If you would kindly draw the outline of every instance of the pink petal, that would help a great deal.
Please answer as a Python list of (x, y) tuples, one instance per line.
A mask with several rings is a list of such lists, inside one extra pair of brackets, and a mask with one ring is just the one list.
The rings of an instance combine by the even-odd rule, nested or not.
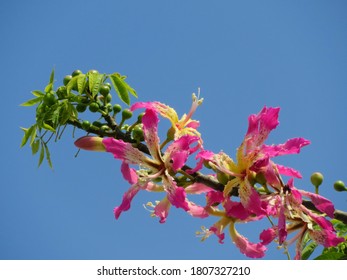
[(326, 230), (312, 230), (314, 231), (309, 231), (309, 233), (310, 237), (318, 243), (323, 245), (325, 247), (334, 247), (341, 243), (345, 241), (345, 238), (343, 237), (337, 237), (337, 236), (334, 232)]
[(298, 178), (302, 178), (302, 176), (300, 172), (292, 168), (283, 166), (278, 164), (276, 164), (277, 169), (280, 174), (282, 175)]
[(281, 156), (282, 155), (295, 154), (299, 153), (301, 148), (305, 146), (310, 144), (310, 141), (303, 138), (294, 138), (289, 140), (283, 144), (270, 146), (266, 145), (263, 145), (262, 150), (263, 152), (268, 154), (271, 157)]
[(188, 201), (189, 212), (188, 210), (188, 212), (191, 216), (199, 218), (205, 218), (209, 216), (209, 215), (205, 208), (201, 206), (197, 205), (194, 203), (190, 201)]
[(135, 195), (139, 192), (140, 188), (135, 184), (133, 184), (123, 196), (123, 199), (121, 205), (117, 207), (115, 207), (114, 212), (115, 218), (118, 219), (121, 213), (130, 209), (132, 199), (133, 199)]
[(142, 117), (143, 129), (145, 141), (150, 152), (150, 153), (155, 160), (160, 161), (161, 161), (161, 156), (159, 144), (158, 129), (159, 118), (158, 118), (157, 114), (154, 110), (150, 109), (146, 109), (144, 116)]
[(286, 222), (285, 211), (285, 207), (282, 205), (281, 205), (279, 213), (278, 224), (278, 231), (279, 241), (279, 245), (282, 245), (284, 241), (285, 241), (287, 237)]
[(181, 208), (185, 210), (185, 211), (189, 211), (189, 206), (187, 202), (186, 195), (185, 191), (183, 187), (175, 187), (177, 188), (173, 189), (169, 192), (168, 193), (168, 198), (171, 204), (177, 208)]
[(123, 161), (121, 167), (121, 172), (123, 176), (130, 184), (134, 184), (137, 183), (138, 179), (138, 177), (136, 171), (132, 168), (130, 168), (128, 164)]
[(322, 211), (322, 212), (327, 214), (330, 218), (334, 218), (334, 214), (335, 210), (333, 203), (331, 201), (320, 195), (305, 191), (301, 190), (303, 191), (300, 191), (302, 195), (310, 198), (312, 202), (318, 210)]
[(207, 206), (213, 206), (217, 205), (223, 201), (224, 200), (224, 196), (222, 192), (216, 191), (211, 191), (207, 193), (206, 198), (207, 202)]
[(292, 177), (291, 179), (289, 179), (287, 186), (289, 187), (292, 199), (294, 200), (295, 204), (299, 205), (302, 204), (302, 196), (299, 190), (298, 190), (294, 187), (293, 182), (294, 181)]
[(162, 177), (163, 181), (163, 185), (165, 190), (167, 193), (168, 199), (172, 205), (176, 207), (177, 208), (181, 208), (188, 212), (189, 208), (187, 201), (185, 191), (183, 187), (178, 187), (172, 177), (168, 174), (167, 169), (165, 172), (165, 176)]
[(238, 248), (239, 248), (240, 252), (247, 256), (251, 258), (263, 258), (267, 249), (261, 242), (259, 243), (254, 243), (250, 242), (247, 238), (239, 234), (236, 230), (233, 223), (231, 223), (230, 226), (230, 234), (233, 241)]
[(247, 148), (248, 150), (252, 146), (259, 146), (267, 139), (268, 135), (272, 130), (276, 128), (279, 123), (278, 120), (278, 116), (280, 108), (267, 108), (266, 105), (258, 115), (252, 115), (248, 118), (249, 124), (248, 130), (245, 138), (248, 139)]
[(262, 240), (262, 242), (260, 242), (264, 245), (267, 245), (271, 243), (277, 236), (277, 229), (273, 227), (262, 231), (260, 235), (260, 240)]
[(227, 199), (224, 204), (224, 207), (226, 211), (227, 216), (230, 217), (236, 218), (242, 220), (246, 220), (251, 214), (248, 210), (244, 208), (244, 207), (240, 202), (236, 202), (232, 201), (229, 199)]
[(262, 215), (266, 213), (262, 207), (262, 205), (260, 197), (258, 193), (250, 183), (246, 180), (245, 180), (241, 182), (239, 190), (239, 194), (240, 200), (245, 209), (257, 215)]
[(217, 223), (211, 227), (210, 228), (209, 230), (213, 232), (218, 238), (218, 242), (221, 244), (225, 243), (224, 242), (225, 234), (222, 232), (224, 228), (219, 226), (218, 225)]
[(172, 163), (172, 167), (175, 171), (181, 168), (186, 162), (188, 158), (188, 157), (192, 152), (192, 148), (190, 148), (190, 145), (198, 141), (199, 137), (188, 135), (184, 135), (172, 143), (168, 148), (165, 153), (164, 157), (168, 158), (173, 161)]
[(171, 205), (166, 196), (165, 198), (158, 203), (155, 207), (154, 209), (154, 213), (159, 219), (160, 217), (160, 223), (165, 223), (166, 220), (170, 209)]
[(132, 164), (142, 164), (148, 161), (147, 157), (140, 151), (132, 146), (130, 143), (127, 143), (121, 140), (117, 140), (113, 138), (103, 138), (102, 142), (106, 148), (106, 151), (111, 153), (113, 154), (115, 158), (123, 160), (127, 163)]
[(209, 192), (214, 190), (210, 187), (205, 185), (206, 184), (198, 183), (194, 183), (185, 188), (185, 192), (191, 194), (200, 194)]

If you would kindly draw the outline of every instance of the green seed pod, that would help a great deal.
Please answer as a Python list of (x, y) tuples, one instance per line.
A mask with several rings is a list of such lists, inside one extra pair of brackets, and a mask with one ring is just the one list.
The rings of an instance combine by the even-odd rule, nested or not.
[(87, 107), (87, 105), (83, 103), (80, 103), (76, 105), (76, 110), (81, 113), (85, 111)]
[(138, 120), (137, 118), (138, 123), (141, 123), (142, 122), (142, 118), (144, 114), (144, 111), (142, 114), (141, 112), (138, 116)]
[(101, 131), (104, 132), (108, 131), (109, 129), (108, 125), (102, 125), (100, 128)]
[(71, 76), (74, 77), (78, 75), (82, 74), (82, 71), (77, 69), (78, 70), (73, 71)]
[(122, 112), (122, 119), (127, 120), (125, 119), (129, 119), (131, 118), (133, 114), (132, 111), (131, 111), (128, 109), (124, 109)]
[(99, 89), (100, 94), (104, 96), (105, 98), (110, 92), (110, 88), (106, 85), (101, 85)]
[(113, 111), (115, 114), (121, 112), (122, 109), (121, 105), (117, 104), (116, 103), (113, 107)]
[(56, 103), (57, 100), (56, 99), (54, 94), (50, 92), (48, 93), (44, 96), (44, 100), (43, 98), (45, 104), (49, 106), (50, 106)]
[(339, 192), (346, 191), (347, 191), (347, 189), (343, 181), (339, 180), (335, 182), (334, 185), (334, 189)]
[(82, 123), (82, 127), (84, 130), (88, 130), (91, 126), (91, 124), (88, 120), (84, 120)]
[(72, 75), (66, 75), (63, 80), (63, 84), (66, 86), (72, 78)]
[(310, 180), (311, 178), (311, 182), (315, 187), (319, 187), (322, 183), (324, 178), (322, 174), (320, 172), (316, 172), (312, 174)]
[(95, 121), (91, 124), (94, 126), (100, 128), (103, 124), (102, 123), (98, 121)]
[(144, 141), (144, 137), (143, 130), (141, 126), (142, 125), (137, 125), (132, 129), (131, 134), (132, 132), (132, 138), (137, 141), (142, 142), (140, 141)]
[(97, 102), (92, 102), (89, 106), (89, 110), (92, 112), (97, 112), (98, 111), (100, 106), (99, 105)]

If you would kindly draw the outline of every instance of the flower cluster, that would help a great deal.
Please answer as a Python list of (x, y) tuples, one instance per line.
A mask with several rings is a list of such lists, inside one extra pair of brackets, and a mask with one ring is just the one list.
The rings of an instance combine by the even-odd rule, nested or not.
[[(148, 149), (148, 153), (139, 150), (133, 143), (109, 137), (86, 136), (76, 140), (75, 145), (81, 149), (108, 152), (113, 154), (115, 158), (121, 160), (121, 171), (124, 178), (131, 185), (124, 195), (121, 204), (113, 210), (117, 220), (123, 212), (130, 209), (133, 198), (141, 190), (164, 193), (163, 200), (146, 204), (153, 207), (152, 216), (158, 217), (160, 223), (164, 223), (168, 217), (171, 206), (182, 209), (194, 217), (204, 218), (210, 216), (216, 216), (216, 222), (208, 228), (202, 227), (202, 231), (197, 233), (203, 240), (212, 235), (216, 235), (220, 243), (224, 242), (225, 232), (228, 231), (232, 241), (242, 253), (251, 258), (260, 258), (264, 256), (269, 243), (276, 242), (285, 249), (292, 243), (296, 243), (296, 259), (301, 259), (303, 241), (306, 236), (325, 247), (335, 246), (345, 240), (337, 236), (331, 223), (326, 217), (334, 218), (334, 206), (329, 200), (319, 195), (295, 188), (294, 178), (301, 178), (300, 172), (292, 168), (279, 165), (273, 161), (276, 156), (300, 153), (301, 148), (311, 143), (303, 138), (293, 138), (280, 145), (266, 145), (265, 142), (270, 132), (278, 126), (278, 117), (280, 109), (264, 107), (259, 113), (250, 116), (247, 133), (237, 150), (235, 160), (223, 152), (216, 153), (204, 149), (201, 135), (198, 131), (199, 123), (191, 117), (203, 100), (193, 95), (193, 104), (189, 113), (179, 118), (174, 109), (159, 102), (139, 102), (132, 105), (131, 110), (146, 109), (142, 119), (144, 142)], [(271, 223), (270, 227), (259, 232), (259, 242), (253, 243), (237, 231), (236, 224), (259, 220), (267, 217)], [(171, 123), (166, 140), (161, 142), (158, 133), (159, 117), (168, 118)], [(223, 192), (196, 179), (205, 167), (212, 173), (207, 176), (211, 181), (223, 185)], [(187, 198), (187, 194), (205, 195), (206, 205), (198, 205)], [(317, 212), (306, 207), (304, 201), (311, 201)], [(188, 161), (197, 163), (192, 168), (187, 165)], [(290, 178), (286, 183), (282, 178), (283, 175)]]

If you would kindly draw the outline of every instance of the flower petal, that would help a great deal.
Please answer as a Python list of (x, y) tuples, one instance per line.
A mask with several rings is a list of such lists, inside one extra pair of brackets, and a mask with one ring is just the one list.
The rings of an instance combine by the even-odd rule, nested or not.
[(301, 190), (302, 191), (300, 191), (303, 196), (309, 197), (317, 209), (327, 214), (330, 218), (334, 218), (334, 214), (335, 210), (333, 203), (329, 200), (324, 197), (317, 194)]
[(161, 153), (160, 152), (158, 132), (158, 127), (159, 119), (156, 112), (154, 110), (150, 109), (146, 109), (144, 116), (142, 117), (143, 129), (145, 141), (152, 157), (157, 161), (160, 162), (162, 161)]
[(273, 227), (262, 231), (260, 235), (260, 240), (262, 240), (262, 242), (260, 242), (264, 245), (267, 245), (271, 243), (277, 236), (277, 231), (275, 227)]
[(136, 171), (132, 168), (130, 168), (128, 164), (123, 161), (121, 167), (121, 172), (124, 178), (131, 184), (136, 184), (138, 180), (138, 177)]
[(263, 145), (262, 147), (262, 151), (267, 154), (271, 157), (282, 156), (280, 155), (296, 154), (300, 152), (301, 148), (305, 146), (310, 144), (310, 141), (303, 138), (292, 138), (287, 141), (283, 144), (269, 146), (267, 145)]
[(123, 198), (122, 202), (120, 206), (114, 208), (114, 214), (116, 219), (118, 219), (121, 213), (130, 209), (131, 203), (131, 202), (134, 197), (139, 191), (140, 189), (138, 185), (137, 184), (133, 184), (123, 196)]
[(164, 199), (163, 199), (155, 206), (154, 211), (155, 216), (156, 216), (160, 219), (159, 222), (161, 223), (165, 223), (166, 220), (171, 206), (171, 204), (166, 196)]
[(123, 160), (127, 163), (132, 164), (142, 164), (146, 162), (150, 161), (142, 152), (135, 148), (129, 143), (127, 143), (121, 140), (119, 140), (112, 138), (104, 138), (102, 141), (105, 147), (107, 152), (109, 152), (113, 154), (115, 158)]
[(235, 244), (243, 254), (251, 258), (263, 258), (267, 249), (261, 242), (259, 243), (254, 243), (250, 242), (247, 238), (241, 235), (237, 232), (235, 228), (234, 223), (231, 223), (229, 229), (230, 234), (232, 239)]

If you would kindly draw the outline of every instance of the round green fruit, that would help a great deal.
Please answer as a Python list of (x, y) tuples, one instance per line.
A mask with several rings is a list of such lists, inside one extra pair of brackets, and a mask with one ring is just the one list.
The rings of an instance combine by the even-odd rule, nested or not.
[(121, 112), (122, 108), (121, 105), (117, 104), (116, 103), (113, 107), (114, 114), (115, 113), (117, 113)]
[(88, 120), (84, 120), (82, 123), (82, 127), (84, 130), (88, 130), (91, 126), (91, 124)]
[(63, 80), (63, 84), (66, 86), (70, 81), (72, 79), (72, 75), (66, 75)]
[(78, 75), (82, 74), (82, 71), (80, 70), (75, 70), (74, 72), (73, 70), (72, 77), (74, 77)]
[(110, 88), (106, 85), (101, 85), (99, 89), (100, 94), (104, 96), (107, 96), (110, 92)]
[(80, 103), (76, 105), (76, 110), (81, 113), (85, 111), (87, 107), (87, 105), (82, 103)]
[(55, 95), (52, 93), (47, 93), (44, 97), (44, 103), (45, 103), (50, 106), (54, 104), (55, 104), (56, 100)]
[(322, 183), (324, 178), (322, 174), (320, 172), (316, 172), (312, 174), (310, 180), (311, 178), (311, 183), (316, 187), (320, 186)]
[(133, 113), (128, 109), (124, 109), (122, 112), (122, 118), (125, 119), (129, 119), (131, 118)]
[(334, 189), (339, 192), (346, 191), (347, 191), (347, 189), (343, 181), (339, 180), (335, 182), (334, 185)]
[(97, 102), (92, 102), (89, 106), (89, 110), (92, 112), (97, 112), (98, 111), (100, 106), (99, 105)]

